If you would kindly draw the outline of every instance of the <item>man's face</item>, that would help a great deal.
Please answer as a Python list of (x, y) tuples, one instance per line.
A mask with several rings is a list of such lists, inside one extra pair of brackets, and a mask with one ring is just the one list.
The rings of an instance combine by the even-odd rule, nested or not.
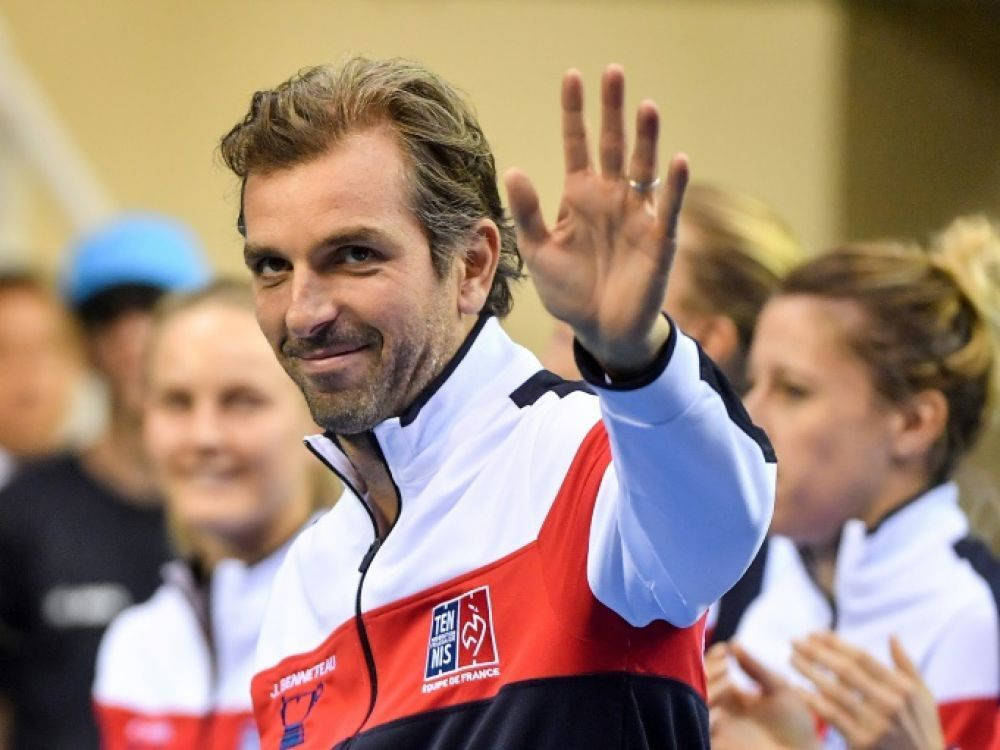
[(18, 456), (29, 456), (51, 450), (59, 437), (58, 430), (69, 409), (73, 389), (80, 371), (80, 365), (66, 316), (55, 301), (36, 290), (16, 287), (0, 292), (0, 446)]
[(102, 374), (108, 385), (113, 402), (121, 415), (136, 419), (141, 415), (143, 404), (143, 358), (152, 327), (152, 313), (146, 310), (132, 309), (118, 314), (111, 320), (101, 324), (88, 334), (89, 347), (92, 364)]
[(460, 270), (439, 279), (433, 269), (428, 241), (411, 209), (406, 184), (406, 167), (391, 129), (376, 127), (348, 136), (320, 157), (300, 165), (264, 174), (251, 174), (246, 181), (243, 205), (247, 231), (246, 261), (253, 274), (258, 322), (282, 365), (303, 392), (317, 424), (340, 435), (361, 432), (390, 417), (399, 415), (455, 352), (465, 334), (457, 304)]

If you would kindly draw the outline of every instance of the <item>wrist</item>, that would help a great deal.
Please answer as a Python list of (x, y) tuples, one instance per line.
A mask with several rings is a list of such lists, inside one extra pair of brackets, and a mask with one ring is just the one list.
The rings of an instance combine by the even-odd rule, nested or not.
[(664, 314), (662, 322), (666, 324), (667, 336), (645, 366), (629, 375), (622, 376), (621, 371), (610, 371), (577, 336), (573, 340), (573, 349), (575, 362), (584, 380), (592, 386), (606, 390), (619, 391), (631, 391), (645, 387), (660, 377), (672, 359), (678, 336), (678, 331), (672, 322)]
[(651, 368), (664, 348), (672, 333), (672, 324), (667, 316), (660, 314), (656, 319), (652, 327), (641, 340), (626, 342), (615, 341), (603, 346), (593, 345), (579, 332), (575, 332), (576, 340), (581, 348), (590, 355), (598, 366), (613, 383), (632, 381)]

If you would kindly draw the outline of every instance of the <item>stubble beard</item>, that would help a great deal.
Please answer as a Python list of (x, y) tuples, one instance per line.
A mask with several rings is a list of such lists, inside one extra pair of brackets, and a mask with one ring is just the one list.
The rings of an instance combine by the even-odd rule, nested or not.
[(449, 328), (442, 315), (436, 314), (408, 328), (391, 352), (387, 350), (383, 338), (378, 335), (378, 344), (372, 346), (379, 356), (367, 379), (354, 387), (342, 389), (325, 389), (313, 379), (305, 376), (286, 364), (286, 369), (302, 392), (314, 421), (327, 432), (346, 436), (365, 432), (387, 419), (401, 415), (419, 393), (441, 370), (452, 353), (453, 346), (449, 334)]

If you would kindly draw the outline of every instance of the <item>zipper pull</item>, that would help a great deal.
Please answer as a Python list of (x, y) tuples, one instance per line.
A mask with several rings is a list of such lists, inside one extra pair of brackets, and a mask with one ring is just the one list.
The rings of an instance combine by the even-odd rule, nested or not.
[(382, 544), (382, 540), (380, 538), (376, 537), (368, 549), (359, 566), (359, 572), (365, 575), (373, 559)]

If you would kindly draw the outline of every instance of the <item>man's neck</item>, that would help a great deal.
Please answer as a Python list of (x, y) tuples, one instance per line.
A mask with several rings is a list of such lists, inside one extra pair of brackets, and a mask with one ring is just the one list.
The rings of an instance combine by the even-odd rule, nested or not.
[[(338, 435), (338, 440), (344, 452), (353, 465), (364, 485), (356, 489), (362, 493), (374, 517), (379, 537), (384, 537), (395, 522), (400, 512), (400, 500), (397, 489), (373, 433), (367, 432), (349, 435)], [(453, 359), (480, 319), (479, 315), (462, 315), (459, 331), (440, 367), (446, 367)], [(427, 383), (433, 382), (441, 370), (437, 370), (427, 379)]]
[(373, 433), (368, 432), (338, 437), (342, 449), (355, 468), (365, 486), (358, 487), (374, 516), (379, 538), (384, 537), (397, 519), (400, 508), (400, 500), (397, 489), (382, 455), (377, 446)]
[(85, 468), (96, 478), (116, 491), (126, 499), (139, 506), (150, 506), (158, 503), (155, 487), (145, 456), (142, 444), (140, 421), (133, 415), (125, 415), (114, 409), (108, 427), (98, 440), (85, 451), (82, 457)]

